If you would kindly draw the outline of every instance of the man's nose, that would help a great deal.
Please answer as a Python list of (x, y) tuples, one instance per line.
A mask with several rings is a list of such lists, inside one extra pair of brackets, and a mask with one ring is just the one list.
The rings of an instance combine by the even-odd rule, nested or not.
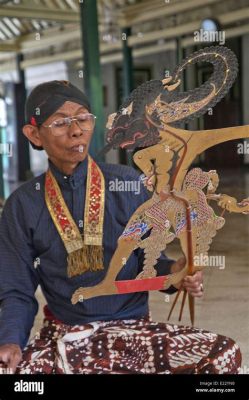
[(70, 136), (74, 137), (78, 137), (84, 134), (83, 133), (83, 132), (79, 126), (76, 120), (72, 120), (69, 129)]

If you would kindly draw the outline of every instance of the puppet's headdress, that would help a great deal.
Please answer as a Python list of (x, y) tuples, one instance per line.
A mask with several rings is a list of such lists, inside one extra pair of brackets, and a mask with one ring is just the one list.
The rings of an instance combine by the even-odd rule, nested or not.
[[(102, 151), (103, 154), (112, 148), (122, 147), (131, 150), (137, 147), (145, 147), (150, 146), (158, 142), (160, 135), (158, 129), (167, 123), (175, 127), (181, 123), (185, 123), (192, 119), (200, 116), (206, 113), (208, 109), (214, 107), (228, 92), (234, 82), (237, 75), (238, 67), (237, 59), (233, 52), (226, 47), (218, 46), (214, 46), (205, 48), (192, 54), (182, 61), (176, 68), (171, 77), (161, 80), (152, 80), (145, 83), (134, 90), (126, 101), (122, 104), (117, 113), (110, 115), (107, 126), (108, 129), (106, 137), (107, 144)], [(213, 67), (213, 72), (209, 79), (199, 87), (188, 91), (181, 91), (180, 88), (184, 70), (195, 63), (212, 63)]]

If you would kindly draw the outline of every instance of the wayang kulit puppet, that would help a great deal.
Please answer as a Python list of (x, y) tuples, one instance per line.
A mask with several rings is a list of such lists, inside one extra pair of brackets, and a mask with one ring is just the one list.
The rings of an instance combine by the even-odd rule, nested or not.
[[(236, 78), (238, 67), (236, 56), (228, 48), (217, 46), (206, 48), (194, 53), (182, 61), (170, 78), (149, 81), (136, 88), (116, 113), (109, 116), (107, 127), (107, 144), (104, 151), (114, 148), (133, 149), (143, 147), (134, 154), (133, 160), (144, 175), (144, 183), (148, 190), (153, 192), (152, 197), (138, 208), (131, 217), (118, 241), (116, 250), (112, 258), (105, 279), (95, 286), (77, 289), (71, 298), (73, 303), (98, 296), (149, 290), (163, 290), (180, 281), (188, 274), (192, 274), (201, 267), (194, 266), (194, 257), (207, 255), (211, 242), (216, 233), (224, 224), (224, 218), (215, 214), (209, 202), (215, 200), (223, 210), (245, 214), (249, 212), (249, 198), (238, 202), (235, 198), (216, 192), (220, 180), (215, 170), (205, 172), (198, 168), (188, 169), (198, 155), (213, 146), (231, 140), (249, 137), (249, 126), (242, 126), (220, 129), (192, 131), (178, 128), (179, 123), (201, 116), (214, 106), (226, 95)], [(158, 277), (154, 268), (161, 253), (175, 238), (179, 239), (181, 248), (186, 258), (186, 265), (180, 272)], [(196, 62), (207, 62), (213, 64), (213, 74), (201, 87), (185, 92), (178, 91), (184, 69)], [(143, 270), (133, 281), (116, 281), (117, 275), (132, 252), (139, 247), (145, 250)], [(194, 323), (194, 298), (189, 296), (190, 315), (192, 324)], [(172, 309), (182, 290), (180, 288), (174, 302)], [(184, 289), (181, 314), (186, 296)], [(143, 239), (148, 230), (151, 234)]]

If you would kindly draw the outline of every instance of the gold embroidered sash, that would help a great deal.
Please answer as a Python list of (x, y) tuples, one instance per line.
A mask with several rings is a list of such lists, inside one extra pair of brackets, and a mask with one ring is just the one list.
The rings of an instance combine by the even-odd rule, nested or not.
[(63, 242), (68, 254), (67, 260), (68, 262), (68, 268), (67, 272), (69, 277), (79, 275), (89, 270), (94, 271), (100, 270), (104, 268), (103, 261), (103, 229), (105, 198), (105, 182), (104, 177), (99, 167), (89, 155), (88, 158), (88, 165), (85, 208), (84, 213), (84, 221), (83, 238), (78, 227), (75, 223), (71, 214), (64, 200), (58, 184), (50, 169), (47, 171), (45, 181), (45, 201), (52, 219)]

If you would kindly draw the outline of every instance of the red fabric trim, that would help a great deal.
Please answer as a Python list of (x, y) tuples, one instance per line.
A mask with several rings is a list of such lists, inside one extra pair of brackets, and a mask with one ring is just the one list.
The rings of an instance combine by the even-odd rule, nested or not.
[(32, 117), (30, 121), (31, 125), (36, 126), (37, 126), (37, 123), (34, 117)]
[(46, 304), (43, 309), (44, 314), (45, 318), (56, 323), (57, 324), (64, 324), (63, 322), (57, 319), (56, 318), (52, 313)]
[(119, 294), (129, 293), (134, 292), (139, 292), (153, 290), (163, 290), (164, 288), (165, 283), (169, 278), (167, 275), (165, 276), (161, 276), (152, 278), (136, 279), (131, 280), (115, 281), (114, 283), (117, 288)]

